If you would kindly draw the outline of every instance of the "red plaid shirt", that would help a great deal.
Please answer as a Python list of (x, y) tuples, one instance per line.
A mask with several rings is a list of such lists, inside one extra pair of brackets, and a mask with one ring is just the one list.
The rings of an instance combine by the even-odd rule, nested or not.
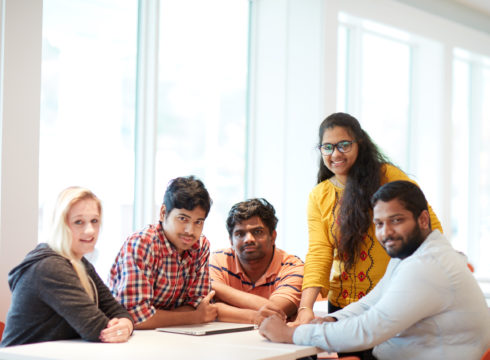
[(133, 317), (136, 323), (141, 323), (154, 315), (157, 309), (169, 310), (186, 305), (197, 307), (202, 299), (209, 293), (210, 288), (208, 264), (209, 256), (209, 242), (203, 234), (199, 241), (190, 249), (185, 251), (180, 255), (175, 247), (165, 238), (162, 223), (155, 225), (150, 225), (141, 231), (130, 236), (123, 245), (110, 272), (108, 285), (113, 295), (129, 312)]

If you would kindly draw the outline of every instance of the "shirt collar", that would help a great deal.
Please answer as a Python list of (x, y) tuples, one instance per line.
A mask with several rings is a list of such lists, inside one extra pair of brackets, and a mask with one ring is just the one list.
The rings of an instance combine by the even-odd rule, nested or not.
[[(277, 271), (269, 272), (269, 269), (280, 269), (281, 260), (281, 256), (274, 245), (274, 249), (273, 256), (271, 262), (268, 267), (265, 271), (261, 278), (255, 282), (255, 286), (265, 283), (269, 282), (270, 280), (275, 279), (277, 275)], [(250, 279), (246, 274), (242, 266), (241, 265), (237, 255), (233, 248), (230, 248), (230, 250), (233, 255), (234, 262), (232, 271), (236, 274), (240, 274), (241, 277), (251, 283)]]

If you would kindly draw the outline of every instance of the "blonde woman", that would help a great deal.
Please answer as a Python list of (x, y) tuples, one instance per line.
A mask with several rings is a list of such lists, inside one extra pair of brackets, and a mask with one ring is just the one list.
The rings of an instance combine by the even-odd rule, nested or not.
[(46, 243), (41, 243), (25, 257), (22, 263), (10, 271), (8, 279), (12, 295), (12, 302), (8, 313), (1, 346), (7, 346), (64, 339), (81, 338), (90, 341), (115, 342), (124, 342), (128, 340), (133, 330), (133, 322), (131, 316), (113, 297), (96, 272), (94, 268), (83, 256), (93, 251), (98, 238), (102, 212), (100, 200), (89, 190), (78, 187), (70, 187), (61, 192), (56, 203), (50, 235)]

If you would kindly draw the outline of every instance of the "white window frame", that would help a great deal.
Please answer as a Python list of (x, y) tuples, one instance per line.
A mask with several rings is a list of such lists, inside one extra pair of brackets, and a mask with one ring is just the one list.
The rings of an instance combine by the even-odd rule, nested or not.
[[(7, 273), (24, 258), (26, 254), (37, 244), (38, 228), (38, 198), (39, 134), (42, 40), (42, 1), (34, 0), (0, 0), (0, 100), (1, 146), (0, 180), (1, 184), (0, 225), (0, 294), (10, 294), (7, 281)], [(2, 296), (0, 298), (0, 320), (4, 321), (10, 302), (10, 296)]]
[(133, 229), (139, 229), (154, 221), (156, 212), (154, 201), (155, 195), (155, 165), (158, 109), (158, 82), (159, 50), (159, 17), (160, 13), (158, 0), (138, 0), (138, 27), (137, 74), (135, 134), (135, 173), (134, 196)]

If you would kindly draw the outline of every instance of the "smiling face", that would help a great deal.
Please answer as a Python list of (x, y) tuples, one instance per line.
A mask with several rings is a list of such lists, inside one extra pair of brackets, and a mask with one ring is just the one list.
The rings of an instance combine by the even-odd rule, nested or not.
[[(353, 143), (349, 152), (342, 153), (336, 147), (331, 155), (322, 155), (322, 158), (325, 165), (341, 182), (345, 184), (350, 169), (356, 161), (358, 153), (358, 143)], [(352, 141), (356, 140), (349, 133), (345, 127), (336, 126), (332, 128), (328, 128), (324, 131), (321, 144), (336, 144), (343, 141)]]
[(193, 210), (179, 209), (175, 208), (170, 211), (170, 213), (166, 214), (165, 205), (162, 205), (160, 216), (163, 226), (165, 236), (176, 248), (181, 255), (186, 250), (190, 249), (200, 238), (203, 229), (206, 213), (201, 207), (197, 206)]
[(73, 205), (67, 215), (67, 223), (72, 235), (71, 250), (73, 254), (77, 259), (81, 259), (84, 255), (93, 251), (95, 247), (98, 238), (100, 227), (100, 211), (97, 202), (92, 199), (85, 199), (77, 202)]
[(373, 211), (373, 221), (375, 225), (376, 237), (390, 257), (403, 259), (413, 254), (425, 239), (430, 231), (430, 227), (429, 222), (430, 216), (427, 210), (423, 211), (416, 220), (413, 214), (403, 206), (403, 205), (397, 198), (387, 202), (379, 201), (375, 204)]
[(265, 261), (269, 262), (273, 255), (275, 239), (277, 234), (275, 230), (271, 233), (259, 216), (254, 216), (249, 219), (245, 220), (235, 225), (232, 233), (231, 242), (234, 249), (239, 259), (240, 263), (244, 264), (248, 264), (255, 261)]

